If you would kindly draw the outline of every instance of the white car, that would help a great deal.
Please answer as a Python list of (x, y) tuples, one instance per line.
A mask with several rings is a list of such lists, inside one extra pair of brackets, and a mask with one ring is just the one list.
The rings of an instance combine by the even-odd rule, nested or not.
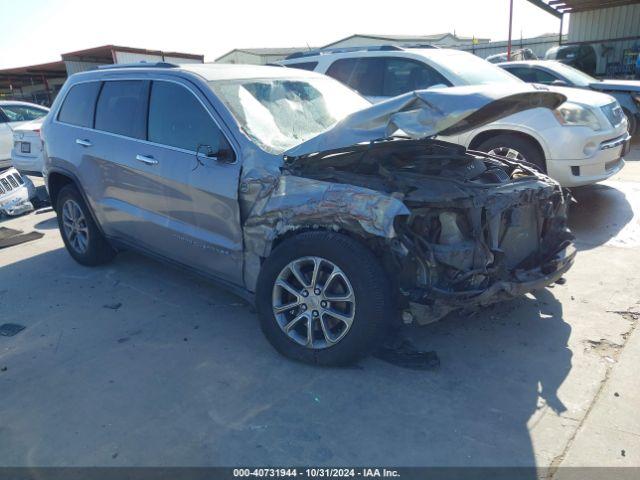
[(14, 141), (13, 134), (15, 129), (25, 123), (45, 117), (50, 109), (39, 105), (24, 102), (14, 101), (0, 101), (0, 169), (11, 166), (11, 153)]
[[(627, 153), (630, 143), (630, 137), (627, 132), (627, 121), (618, 102), (611, 96), (597, 92), (558, 87), (540, 86), (538, 88), (558, 91), (569, 99), (554, 111), (542, 108), (532, 109), (503, 118), (498, 121), (456, 136), (442, 139), (461, 144), (471, 150), (479, 150), (535, 164), (562, 185), (568, 187), (580, 186), (605, 180), (622, 169), (624, 165), (623, 155)], [(380, 46), (306, 52), (295, 54), (280, 62), (284, 66), (316, 71), (338, 79), (374, 102), (415, 90), (464, 86), (482, 84), (510, 84), (523, 82), (499, 67), (469, 53), (451, 49)]]
[(43, 118), (28, 122), (15, 128), (13, 132), (13, 148), (11, 152), (11, 157), (12, 165), (23, 174), (38, 176), (42, 176), (43, 164), (43, 145), (40, 136), (40, 130), (43, 120)]

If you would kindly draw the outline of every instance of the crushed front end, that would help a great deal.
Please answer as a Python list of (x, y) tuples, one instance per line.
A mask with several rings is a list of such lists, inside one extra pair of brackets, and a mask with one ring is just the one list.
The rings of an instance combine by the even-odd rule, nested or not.
[(410, 140), (395, 138), (285, 160), (291, 174), (328, 182), (345, 183), (382, 192), (402, 201), (410, 213), (395, 217), (393, 238), (370, 238), (366, 240), (377, 253), (397, 286), (397, 298), (405, 320), (424, 324), (438, 320), (453, 310), (486, 305), (545, 287), (557, 281), (572, 265), (575, 255), (571, 234), (566, 225), (569, 195), (555, 182), (531, 167), (479, 152), (468, 152), (458, 145), (432, 140)]

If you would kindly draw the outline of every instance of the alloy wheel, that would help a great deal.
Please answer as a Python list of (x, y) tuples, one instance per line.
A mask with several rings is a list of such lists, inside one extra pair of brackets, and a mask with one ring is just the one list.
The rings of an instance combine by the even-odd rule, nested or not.
[(87, 223), (84, 215), (78, 203), (71, 199), (67, 199), (63, 205), (62, 212), (62, 219), (65, 236), (73, 249), (79, 254), (83, 254), (87, 251), (89, 239), (89, 232)]
[(489, 151), (488, 153), (491, 154), (508, 158), (508, 159), (518, 161), (527, 161), (525, 157), (519, 151), (512, 148), (506, 147), (498, 147)]
[(320, 257), (311, 256), (297, 259), (291, 262), (282, 269), (276, 280), (273, 288), (272, 301), (273, 314), (281, 330), (294, 342), (311, 349), (321, 349), (333, 346), (345, 337), (354, 321), (356, 304), (353, 288), (345, 273), (331, 261)]

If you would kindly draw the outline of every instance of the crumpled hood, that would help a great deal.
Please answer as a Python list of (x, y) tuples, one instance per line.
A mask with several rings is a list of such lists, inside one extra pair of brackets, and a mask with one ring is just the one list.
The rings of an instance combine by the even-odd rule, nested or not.
[(566, 96), (560, 93), (538, 88), (534, 85), (522, 83), (510, 85), (471, 86), (413, 91), (393, 98), (351, 114), (326, 131), (285, 152), (285, 155), (291, 157), (345, 147), (363, 142), (389, 137), (399, 130), (412, 138), (417, 139), (439, 135), (452, 135), (473, 129), (507, 116), (529, 109), (541, 107), (555, 109), (566, 100)]
[(627, 91), (640, 92), (640, 81), (626, 80), (603, 80), (603, 81), (591, 83), (590, 87), (597, 90), (610, 91)]

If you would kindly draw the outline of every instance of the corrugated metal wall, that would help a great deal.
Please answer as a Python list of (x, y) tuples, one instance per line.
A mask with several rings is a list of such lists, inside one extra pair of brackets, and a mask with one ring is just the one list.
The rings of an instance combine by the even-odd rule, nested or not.
[(71, 61), (65, 60), (64, 62), (66, 67), (67, 75), (71, 75), (75, 73), (92, 70), (103, 64), (103, 63), (88, 62), (82, 61)]
[(634, 36), (640, 36), (640, 4), (575, 13), (570, 15), (569, 19), (568, 42), (590, 41), (620, 38)]
[(163, 61), (162, 55), (155, 55), (136, 53), (129, 52), (123, 51), (115, 51), (116, 63), (121, 64), (144, 62), (152, 63), (155, 62), (159, 62)]
[(640, 50), (640, 39), (615, 40), (630, 37), (640, 37), (640, 4), (631, 5), (577, 13), (570, 15), (569, 20), (568, 43), (575, 42), (591, 42), (596, 51), (598, 57), (597, 74), (609, 76), (630, 74), (623, 69), (624, 63), (634, 63), (633, 52)]

